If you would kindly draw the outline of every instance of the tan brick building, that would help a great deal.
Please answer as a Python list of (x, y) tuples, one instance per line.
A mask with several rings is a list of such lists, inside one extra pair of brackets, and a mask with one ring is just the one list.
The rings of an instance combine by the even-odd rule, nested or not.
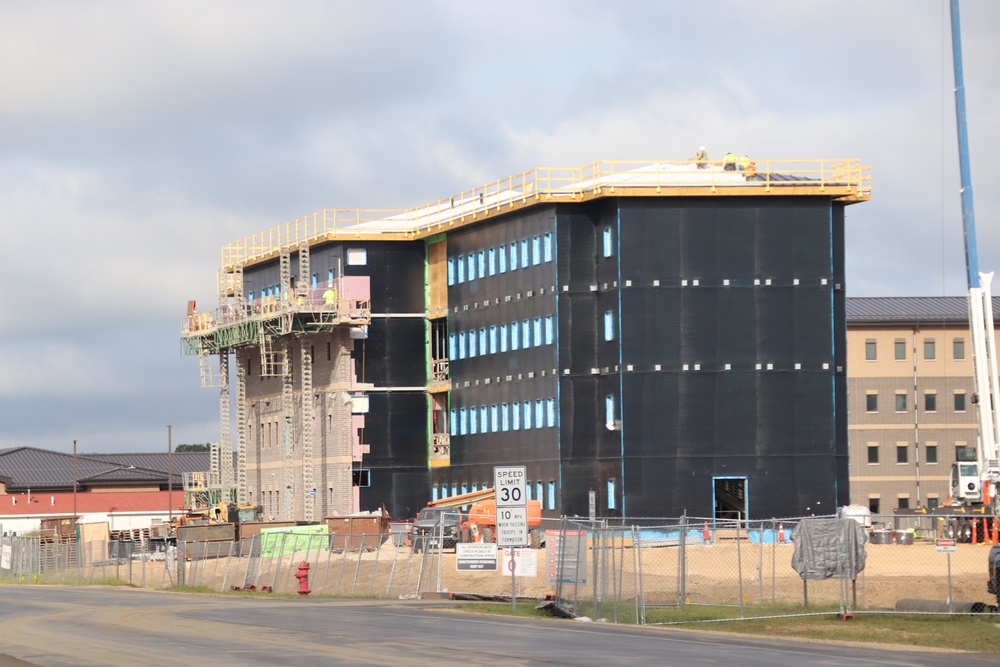
[[(973, 390), (971, 348), (966, 297), (891, 297), (887, 298), (852, 298), (847, 301), (848, 402), (851, 502), (869, 507), (873, 512), (890, 513), (897, 508), (934, 508), (948, 499), (950, 466), (958, 456), (974, 456), (977, 432)], [(994, 313), (1000, 305), (994, 299)]]

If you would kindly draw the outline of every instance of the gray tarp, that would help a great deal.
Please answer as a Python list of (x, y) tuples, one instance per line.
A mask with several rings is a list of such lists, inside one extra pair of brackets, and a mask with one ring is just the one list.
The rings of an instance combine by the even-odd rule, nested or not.
[(868, 540), (867, 534), (861, 525), (852, 518), (811, 518), (801, 520), (793, 535), (794, 551), (792, 558), (792, 566), (804, 580), (824, 580), (832, 578), (853, 579), (864, 569), (866, 556), (864, 545)]

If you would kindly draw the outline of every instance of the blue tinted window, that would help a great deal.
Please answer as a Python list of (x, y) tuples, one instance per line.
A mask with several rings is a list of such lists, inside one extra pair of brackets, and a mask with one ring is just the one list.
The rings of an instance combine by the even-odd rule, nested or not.
[(450, 429), (449, 431), (451, 436), (457, 435), (458, 422), (457, 417), (457, 409), (450, 409), (450, 421), (449, 425)]
[(522, 268), (528, 268), (530, 261), (528, 239), (521, 239), (521, 264), (520, 264)]
[(501, 431), (505, 432), (509, 430), (510, 426), (510, 411), (508, 402), (501, 404)]
[(475, 408), (470, 408), (470, 427), (469, 434), (477, 434), (479, 424), (477, 412)]
[(458, 258), (456, 265), (457, 271), (457, 283), (461, 284), (465, 282), (465, 263), (462, 258)]
[(535, 401), (535, 428), (543, 428), (545, 425), (545, 421), (544, 402), (541, 398)]
[(523, 403), (524, 417), (524, 429), (526, 430), (531, 429), (533, 424), (532, 415), (532, 404), (530, 400)]
[(611, 257), (613, 253), (613, 247), (612, 228), (609, 225), (602, 230), (602, 235), (603, 257)]
[(553, 258), (553, 249), (552, 240), (553, 238), (552, 233), (546, 233), (543, 237), (543, 258), (545, 262), (550, 262)]
[(499, 429), (499, 406), (496, 404), (492, 404), (490, 407), (490, 432), (497, 432)]
[(486, 254), (485, 250), (480, 250), (478, 253), (478, 276), (482, 278), (486, 276)]
[(614, 340), (614, 312), (609, 310), (604, 313), (604, 341), (610, 341)]
[(548, 345), (553, 344), (554, 340), (554, 317), (551, 315), (545, 317), (545, 343)]
[(482, 355), (485, 354), (487, 349), (487, 331), (485, 327), (479, 329), (479, 342)]
[(463, 360), (466, 356), (466, 336), (465, 332), (460, 332), (458, 335), (458, 358)]
[(512, 419), (512, 430), (516, 431), (520, 429), (521, 413), (520, 406), (518, 402), (513, 403), (511, 415)]
[(531, 330), (529, 320), (526, 319), (522, 321), (522, 348), (527, 349), (531, 347)]
[(455, 265), (454, 258), (449, 258), (447, 261), (447, 282), (448, 286), (453, 286), (455, 283)]
[(449, 360), (456, 360), (456, 334), (450, 334), (449, 339), (448, 356)]
[(543, 341), (542, 319), (539, 317), (534, 319), (534, 346), (541, 346)]
[(532, 264), (537, 265), (541, 263), (542, 259), (541, 237), (536, 235), (532, 239)]
[(547, 402), (547, 427), (556, 427), (556, 402), (555, 398), (548, 398), (546, 404)]
[(499, 351), (502, 353), (507, 351), (508, 345), (507, 331), (508, 327), (507, 324), (501, 324), (499, 327)]
[(516, 242), (510, 244), (510, 267), (511, 271), (518, 269), (518, 247)]
[(499, 261), (498, 259), (499, 269), (499, 273), (505, 273), (507, 269), (507, 251), (505, 245), (500, 245), (498, 249)]
[(459, 431), (460, 435), (465, 435), (468, 431), (468, 419), (466, 407), (459, 410), (460, 423), (460, 427)]
[[(468, 342), (468, 354), (469, 358), (473, 358), (477, 356), (477, 344), (476, 337), (474, 332), (470, 332)], [(479, 352), (482, 353), (482, 351)]]
[(476, 279), (475, 262), (475, 257), (473, 253), (469, 253), (467, 256), (467, 273), (468, 281), (472, 281)]
[(519, 349), (520, 337), (519, 333), (520, 329), (519, 322), (515, 321), (510, 324), (511, 334), (511, 350), (515, 351)]
[(480, 408), (480, 420), (483, 427), (481, 431), (485, 432), (486, 426), (488, 423), (488, 409), (486, 405), (482, 405)]
[(489, 335), (489, 350), (490, 354), (497, 354), (497, 332), (497, 325), (490, 326)]
[(496, 249), (491, 247), (488, 251), (488, 269), (490, 277), (496, 275)]

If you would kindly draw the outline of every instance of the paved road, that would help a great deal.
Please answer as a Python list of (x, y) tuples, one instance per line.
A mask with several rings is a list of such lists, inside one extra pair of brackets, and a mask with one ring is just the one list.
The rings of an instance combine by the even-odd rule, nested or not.
[(877, 666), (966, 667), (998, 663), (995, 655), (907, 652), (747, 638), (692, 631), (472, 615), (453, 612), (449, 602), (212, 597), (115, 588), (0, 586), (0, 657), (1, 667), (24, 666), (20, 660), (43, 667), (64, 667), (196, 664), (217, 667), (368, 665), (404, 665), (411, 667), (451, 665), (577, 666), (582, 667), (673, 665), (688, 667), (725, 664), (747, 667)]

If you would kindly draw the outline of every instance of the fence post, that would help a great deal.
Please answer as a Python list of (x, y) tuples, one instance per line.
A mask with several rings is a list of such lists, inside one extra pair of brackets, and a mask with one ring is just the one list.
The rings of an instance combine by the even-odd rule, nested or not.
[(685, 604), (687, 599), (686, 588), (686, 550), (687, 516), (685, 509), (680, 518), (679, 550), (678, 559), (678, 593), (679, 595), (678, 604)]

